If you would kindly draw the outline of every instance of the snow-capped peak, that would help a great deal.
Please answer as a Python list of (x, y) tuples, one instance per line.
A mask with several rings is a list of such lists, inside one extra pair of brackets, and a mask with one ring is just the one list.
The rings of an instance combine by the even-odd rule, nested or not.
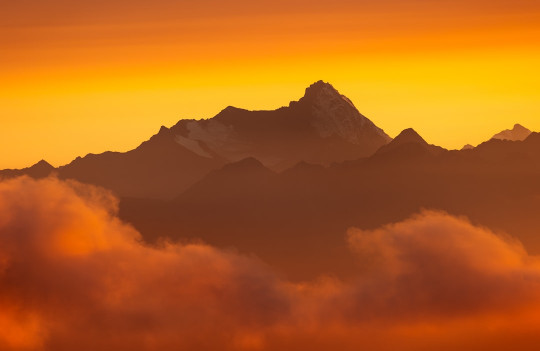
[(331, 84), (322, 81), (318, 81), (306, 89), (305, 95), (300, 99), (299, 103), (309, 104), (314, 117), (311, 124), (319, 133), (323, 137), (338, 136), (354, 144), (359, 144), (365, 141), (366, 135), (365, 128), (373, 129), (379, 136), (383, 137), (386, 141), (390, 140), (383, 130), (377, 127), (368, 119), (359, 112), (351, 101), (346, 97), (340, 94)]

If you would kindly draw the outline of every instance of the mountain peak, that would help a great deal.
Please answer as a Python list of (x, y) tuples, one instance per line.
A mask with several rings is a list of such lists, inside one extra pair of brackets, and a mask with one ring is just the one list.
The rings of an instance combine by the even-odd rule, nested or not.
[(41, 170), (50, 170), (54, 169), (54, 167), (46, 161), (42, 159), (38, 162), (30, 167), (29, 167), (30, 169)]
[(306, 88), (304, 96), (301, 100), (316, 101), (323, 99), (327, 99), (338, 98), (342, 99), (343, 97), (332, 85), (321, 80), (319, 80)]
[(391, 143), (394, 144), (417, 143), (422, 144), (427, 144), (427, 143), (415, 130), (411, 128), (408, 128), (403, 130), (400, 134), (393, 139)]
[(375, 155), (379, 155), (391, 152), (399, 152), (403, 154), (405, 150), (409, 155), (423, 155), (428, 154), (433, 155), (437, 155), (448, 150), (438, 146), (429, 144), (412, 128), (405, 129), (388, 144), (383, 146), (377, 151)]
[[(240, 108), (229, 105), (220, 111), (214, 118), (217, 120), (222, 120), (227, 122), (225, 123), (230, 123), (237, 118), (238, 114), (241, 114), (245, 112), (249, 112), (250, 111)], [(233, 120), (229, 120), (232, 118)]]
[(531, 133), (531, 131), (521, 125), (516, 123), (513, 127), (513, 129), (508, 129), (504, 130), (499, 133), (495, 134), (492, 138), (493, 139), (507, 140), (514, 141), (522, 141), (526, 139)]
[(242, 109), (232, 106), (230, 105), (226, 107), (221, 111), (221, 113), (226, 112), (234, 112)]
[(377, 145), (386, 144), (390, 139), (383, 130), (377, 127), (366, 117), (362, 115), (348, 98), (338, 92), (332, 85), (320, 80), (306, 88), (305, 95), (297, 102), (290, 106), (299, 105), (304, 109), (308, 109), (311, 116), (311, 126), (315, 128), (321, 137), (326, 138), (333, 136), (337, 136), (354, 145), (359, 145), (372, 142), (367, 140), (368, 134)]
[(329, 83), (325, 82), (322, 80), (318, 80), (306, 88), (306, 95), (309, 95), (310, 93), (317, 92), (324, 90), (331, 90), (337, 92), (337, 90)]
[(225, 160), (232, 161), (252, 156), (275, 171), (280, 171), (293, 165), (302, 160), (324, 165), (370, 155), (383, 145), (387, 144), (391, 139), (386, 133), (356, 109), (350, 100), (343, 96), (330, 84), (323, 81), (317, 81), (307, 88), (304, 96), (286, 106), (273, 110), (248, 110), (229, 106), (220, 111), (216, 116), (204, 120), (184, 119), (171, 128), (172, 139), (194, 152), (200, 152), (202, 148), (205, 154), (216, 155)]

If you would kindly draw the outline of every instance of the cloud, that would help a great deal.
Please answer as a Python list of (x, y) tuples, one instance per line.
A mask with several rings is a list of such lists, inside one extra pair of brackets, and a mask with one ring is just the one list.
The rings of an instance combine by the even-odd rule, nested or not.
[[(528, 255), (520, 242), (508, 236), (494, 234), (489, 229), (475, 226), (465, 219), (455, 217), (443, 212), (426, 211), (400, 223), (388, 225), (373, 231), (354, 229), (349, 230), (348, 237), (350, 245), (371, 275), (363, 278), (359, 293), (364, 297), (359, 300), (372, 299), (369, 305), (389, 308), (387, 313), (394, 317), (399, 313), (409, 316), (457, 316), (474, 312), (498, 310), (536, 301), (540, 295), (540, 259)], [(382, 311), (376, 308), (373, 312), (380, 316)]]
[(370, 349), (374, 350), (469, 349), (526, 349), (539, 343), (538, 330), (540, 299), (540, 267), (538, 258), (529, 255), (518, 242), (442, 212), (426, 211), (408, 220), (371, 231), (349, 229), (348, 240), (360, 263), (357, 277), (350, 282), (324, 277), (312, 282), (292, 283), (280, 278), (270, 268), (255, 258), (197, 243), (187, 244), (165, 243), (158, 247), (150, 247), (143, 243), (138, 232), (116, 217), (118, 201), (106, 190), (51, 178), (37, 181), (24, 177), (0, 183), (0, 349), (5, 350), (227, 350)]
[(289, 309), (286, 286), (281, 286), (273, 275), (262, 263), (204, 245), (165, 245), (159, 248), (146, 247), (135, 230), (115, 217), (116, 201), (111, 195), (99, 189), (74, 183), (66, 184), (54, 179), (35, 181), (27, 177), (0, 184), (0, 263), (1, 304), (12, 309), (3, 316), (18, 333), (26, 335), (21, 341), (10, 331), (0, 336), (7, 346), (45, 347), (56, 350), (81, 349), (99, 349), (132, 350), (140, 348), (183, 347), (228, 341), (253, 329), (271, 324), (286, 315)]

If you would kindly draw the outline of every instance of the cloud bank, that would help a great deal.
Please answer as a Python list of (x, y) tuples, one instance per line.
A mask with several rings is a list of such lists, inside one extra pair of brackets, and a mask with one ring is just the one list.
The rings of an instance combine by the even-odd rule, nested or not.
[(325, 277), (313, 282), (294, 283), (284, 280), (255, 258), (201, 244), (166, 243), (159, 247), (146, 246), (137, 231), (116, 217), (118, 201), (106, 190), (52, 178), (41, 180), (20, 178), (0, 183), (0, 350), (295, 350), (308, 348), (312, 350), (341, 349), (400, 350), (508, 349), (533, 350), (540, 340), (540, 260), (526, 252), (519, 242), (443, 212), (425, 211), (405, 221), (370, 231), (351, 228), (346, 237), (359, 262), (357, 277), (349, 282)]

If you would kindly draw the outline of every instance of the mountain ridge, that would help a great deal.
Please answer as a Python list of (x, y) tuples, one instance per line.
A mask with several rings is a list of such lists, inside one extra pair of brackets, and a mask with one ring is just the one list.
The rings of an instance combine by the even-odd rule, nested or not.
[(319, 81), (306, 88), (304, 95), (297, 101), (292, 101), (287, 105), (274, 110), (249, 110), (228, 106), (212, 118), (199, 120), (183, 119), (170, 128), (186, 147), (194, 146), (209, 149), (230, 161), (236, 161), (252, 155), (274, 170), (282, 170), (302, 161), (323, 164), (366, 156), (373, 153), (381, 146), (389, 142), (391, 138), (366, 117), (359, 113), (350, 100), (341, 95), (332, 85)]
[(154, 204), (122, 199), (121, 217), (133, 224), (149, 242), (159, 241), (161, 236), (174, 240), (196, 238), (221, 247), (234, 247), (242, 252), (254, 254), (296, 279), (310, 279), (323, 272), (332, 275), (354, 267), (354, 261), (343, 242), (343, 234), (349, 227), (374, 228), (408, 218), (423, 208), (443, 210), (500, 231), (515, 233), (535, 254), (540, 251), (540, 239), (537, 234), (540, 218), (536, 215), (540, 209), (540, 133), (532, 133), (525, 141), (490, 140), (471, 150), (451, 150), (431, 152), (429, 144), (413, 131), (406, 131), (402, 137), (414, 136), (411, 142), (397, 142), (394, 150), (351, 161), (331, 165), (326, 167), (302, 162), (282, 173), (273, 173), (257, 161), (239, 161), (248, 167), (227, 166), (215, 171), (174, 199), (155, 209)]
[(512, 129), (507, 129), (500, 132), (494, 135), (492, 138), (493, 139), (507, 140), (514, 141), (521, 141), (526, 139), (532, 132), (532, 131), (526, 128), (519, 124), (515, 124)]
[[(429, 144), (412, 128), (405, 129), (393, 139), (357, 110), (353, 103), (330, 84), (320, 80), (306, 87), (303, 97), (275, 110), (248, 110), (231, 106), (226, 107), (213, 117), (205, 119), (182, 119), (170, 128), (161, 125), (158, 132), (132, 150), (125, 152), (108, 151), (98, 154), (90, 153), (83, 157), (78, 157), (68, 164), (55, 168), (43, 161), (25, 169), (0, 171), (0, 176), (6, 178), (25, 174), (37, 177), (43, 177), (54, 173), (62, 179), (73, 179), (107, 188), (121, 197), (160, 198), (172, 198), (182, 193), (210, 173), (227, 165), (250, 159), (275, 172), (280, 172), (295, 168), (300, 172), (302, 168), (330, 167), (335, 164), (360, 164), (365, 162), (384, 164), (400, 163), (412, 166), (424, 159), (447, 153), (456, 155), (441, 147)], [(488, 141), (489, 147), (482, 144), (470, 150), (479, 150), (470, 157), (480, 154), (489, 159), (496, 159), (499, 152), (511, 157), (510, 151), (517, 148), (504, 140), (493, 138)], [(511, 131), (527, 132), (529, 137), (534, 134), (517, 123)]]

